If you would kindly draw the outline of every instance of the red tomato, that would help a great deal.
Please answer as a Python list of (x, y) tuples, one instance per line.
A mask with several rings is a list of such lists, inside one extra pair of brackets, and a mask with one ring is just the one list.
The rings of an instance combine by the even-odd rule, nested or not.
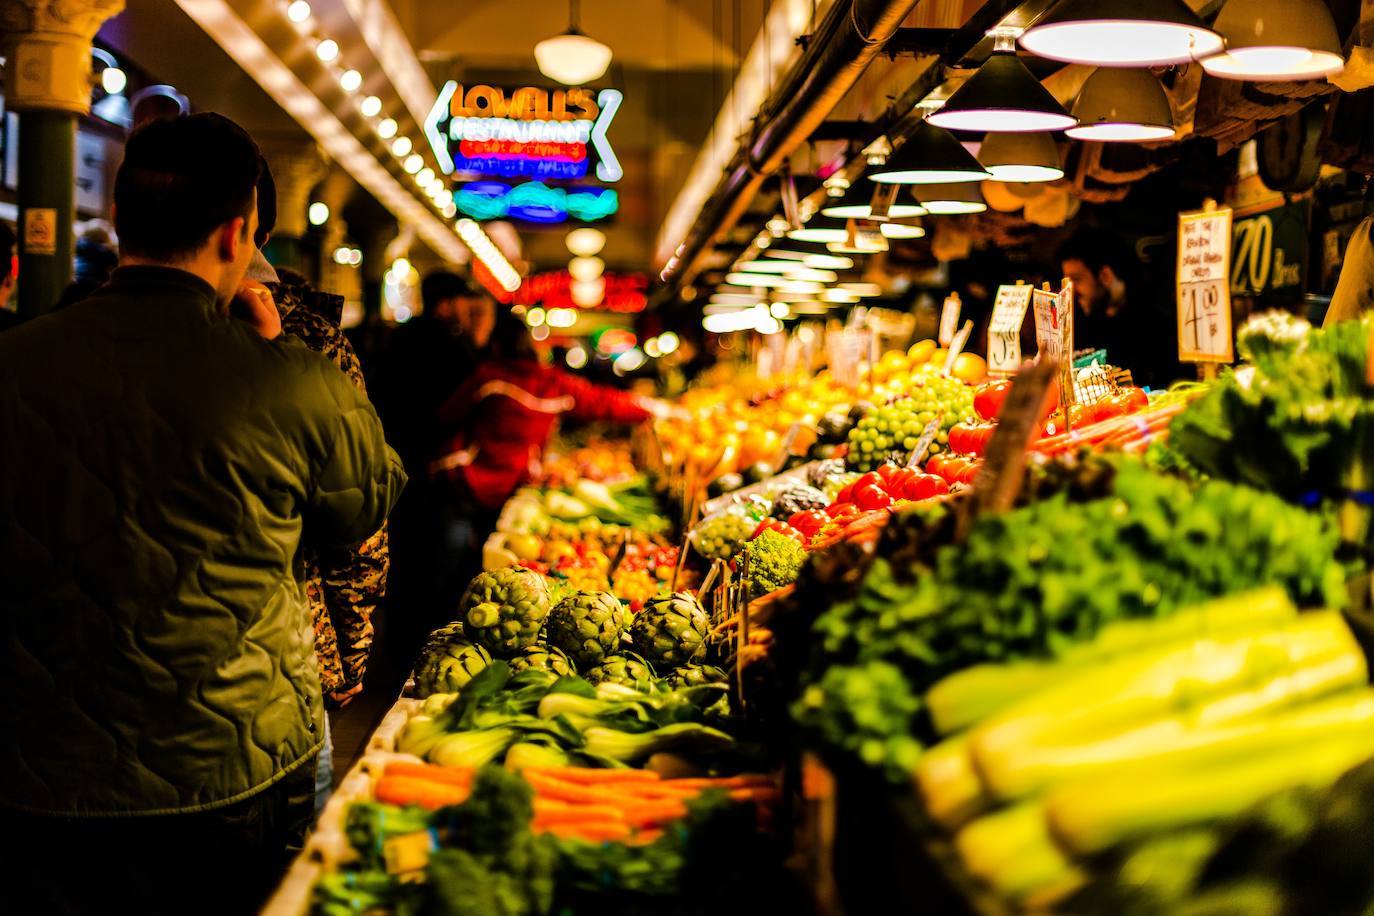
[(830, 517), (825, 510), (816, 509), (799, 512), (792, 515), (788, 520), (788, 524), (808, 537), (813, 535), (830, 521)]
[(799, 543), (804, 546), (808, 543), (809, 537), (802, 532), (787, 523), (780, 523), (771, 529)]
[(859, 509), (865, 512), (889, 507), (893, 501), (891, 496), (875, 484), (858, 488), (855, 493), (855, 502)]
[(936, 495), (939, 491), (937, 485), (947, 491), (948, 487), (944, 483), (943, 479), (931, 474), (922, 474), (913, 476), (903, 493), (904, 498), (917, 501), (927, 499)]
[(837, 502), (824, 510), (829, 517), (833, 520), (838, 520), (845, 517), (851, 517), (856, 516), (859, 512), (858, 507), (851, 502)]
[(966, 450), (970, 455), (981, 456), (985, 452), (987, 444), (995, 428), (995, 424), (980, 424), (972, 427), (967, 435)]
[(879, 467), (876, 472), (879, 477), (884, 486), (890, 481), (892, 477), (899, 469), (897, 465), (889, 463)]
[(762, 520), (750, 536), (749, 540), (755, 539), (765, 531), (777, 528), (783, 524), (779, 520), (771, 518), (767, 518)]
[(849, 503), (852, 499), (852, 495), (855, 488), (855, 483), (851, 483), (842, 488), (836, 495), (835, 503), (840, 504)]
[(982, 385), (976, 390), (974, 398), (974, 408), (976, 413), (985, 420), (995, 419), (999, 414), (1007, 393), (1012, 383), (1008, 380), (995, 380)]
[(981, 461), (976, 462), (970, 462), (967, 468), (962, 471), (957, 482), (968, 485), (973, 483), (976, 478), (981, 466)]
[(960, 457), (954, 457), (947, 461), (943, 466), (941, 474), (947, 482), (952, 483), (958, 482), (963, 474), (972, 463), (968, 459)]
[(942, 480), (944, 476), (943, 468), (950, 458), (946, 453), (942, 452), (934, 455), (927, 461), (924, 469), (927, 474), (939, 476)]
[(1093, 404), (1091, 409), (1093, 422), (1098, 422), (1125, 414), (1127, 411), (1126, 406), (1109, 396)]
[(1124, 408), (1124, 413), (1133, 413), (1145, 409), (1149, 406), (1149, 397), (1142, 389), (1135, 387), (1129, 387), (1121, 389), (1114, 399)]
[(962, 454), (969, 451), (969, 441), (968, 437), (972, 430), (971, 426), (961, 422), (953, 425), (948, 432), (948, 444), (951, 451), (957, 454)]
[[(875, 486), (881, 488), (883, 485), (883, 478), (878, 472), (868, 472), (859, 477), (854, 483), (854, 496), (857, 497), (857, 492), (861, 489), (868, 486)], [(855, 498), (856, 503), (858, 498)]]
[(911, 498), (906, 496), (910, 482), (919, 476), (919, 472), (911, 468), (902, 467), (897, 469), (888, 477), (885, 487), (886, 491), (895, 498)]
[(941, 477), (933, 475), (927, 475), (930, 484), (934, 489), (934, 495), (938, 496), (949, 493), (949, 487), (947, 482)]

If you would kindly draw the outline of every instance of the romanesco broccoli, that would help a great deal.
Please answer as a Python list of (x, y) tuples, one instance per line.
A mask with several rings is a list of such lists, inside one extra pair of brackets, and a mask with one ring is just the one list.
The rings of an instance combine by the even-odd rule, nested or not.
[(766, 530), (746, 546), (749, 552), (749, 578), (751, 598), (757, 598), (790, 584), (798, 578), (807, 556), (805, 548), (796, 541), (776, 531)]

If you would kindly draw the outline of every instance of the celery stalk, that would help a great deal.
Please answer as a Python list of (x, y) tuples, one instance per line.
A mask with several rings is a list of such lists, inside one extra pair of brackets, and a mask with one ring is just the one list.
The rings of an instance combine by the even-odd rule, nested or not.
[(1297, 729), (1308, 723), (1318, 728), (1331, 724), (1332, 716), (1369, 721), (1374, 728), (1374, 693), (1354, 688), (1364, 680), (1364, 659), (1352, 653), (1311, 665), (1254, 688), (1218, 697), (1199, 707), (1103, 735), (1024, 746), (1016, 756), (983, 757), (975, 749), (970, 756), (989, 793), (1002, 800), (1015, 800), (1068, 780), (1092, 775), (1098, 771), (1135, 761), (1215, 746), (1292, 722)]
[[(1197, 716), (1199, 709), (1216, 718), (1270, 708), (1367, 680), (1364, 657), (1338, 612), (1305, 614), (1285, 627), (1235, 633), (1145, 652), (1090, 670), (1011, 707), (973, 729), (970, 740), (971, 754), (987, 787), (996, 795), (1013, 799), (1044, 783), (1045, 775), (1027, 778), (1026, 771), (1047, 765), (1035, 758), (1040, 749), (1082, 745), (1134, 728), (1154, 728), (1147, 735), (1153, 741), (1177, 735), (1190, 715)], [(1207, 704), (1237, 694), (1250, 694), (1241, 698), (1209, 709)], [(1158, 722), (1172, 716), (1182, 717), (1178, 723)], [(1302, 671), (1320, 666), (1319, 673)]]
[(967, 737), (958, 737), (941, 742), (921, 757), (915, 768), (915, 784), (929, 815), (944, 828), (953, 830), (990, 807), (991, 801), (985, 792), (968, 750)]
[(955, 847), (966, 869), (1004, 898), (1016, 899), (1062, 882), (1073, 873), (1073, 865), (1057, 846), (1048, 829), (1043, 807), (1037, 803), (1025, 803), (976, 819), (961, 830), (955, 838)]
[(1034, 693), (1114, 659), (1144, 650), (1240, 631), (1282, 625), (1296, 618), (1297, 610), (1285, 592), (1275, 585), (1193, 606), (1162, 619), (1117, 621), (1107, 625), (1089, 642), (1071, 648), (1053, 662), (1028, 662), (978, 665), (950, 675), (934, 685), (925, 697), (936, 732), (945, 736), (971, 726)]
[(1325, 740), (1314, 740), (1308, 735), (1290, 736), (1280, 751), (1273, 747), (1279, 742), (1267, 733), (1259, 753), (1244, 754), (1236, 747), (1230, 764), (1218, 767), (1214, 761), (1161, 767), (1153, 762), (1120, 768), (1109, 777), (1064, 785), (1050, 793), (1045, 800), (1046, 817), (1054, 837), (1072, 855), (1090, 855), (1147, 835), (1234, 816), (1267, 796), (1292, 787), (1325, 788), (1346, 771), (1374, 755), (1374, 730), (1364, 721), (1333, 727)]

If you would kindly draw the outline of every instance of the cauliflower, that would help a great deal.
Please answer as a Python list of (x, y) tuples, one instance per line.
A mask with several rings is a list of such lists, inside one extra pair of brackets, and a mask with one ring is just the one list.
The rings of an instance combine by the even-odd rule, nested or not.
[(799, 575), (807, 556), (805, 548), (795, 540), (774, 530), (766, 530), (748, 544), (750, 598), (757, 598), (779, 589), (795, 581)]

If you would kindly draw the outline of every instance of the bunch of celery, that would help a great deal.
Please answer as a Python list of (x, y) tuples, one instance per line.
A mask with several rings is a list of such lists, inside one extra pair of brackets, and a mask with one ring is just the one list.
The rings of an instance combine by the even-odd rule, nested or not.
[(1299, 615), (1281, 590), (1271, 589), (1210, 603), (1155, 623), (1118, 624), (1056, 663), (1025, 663), (969, 669), (934, 686), (926, 697), (938, 728), (954, 734), (926, 754), (916, 766), (916, 785), (933, 820), (956, 833), (955, 844), (967, 868), (1000, 894), (1024, 902), (1050, 902), (1085, 881), (1084, 862), (1106, 851), (1176, 830), (1233, 817), (1269, 794), (1298, 786), (1324, 786), (1374, 753), (1374, 703), (1365, 658), (1339, 613), (1326, 611)]

